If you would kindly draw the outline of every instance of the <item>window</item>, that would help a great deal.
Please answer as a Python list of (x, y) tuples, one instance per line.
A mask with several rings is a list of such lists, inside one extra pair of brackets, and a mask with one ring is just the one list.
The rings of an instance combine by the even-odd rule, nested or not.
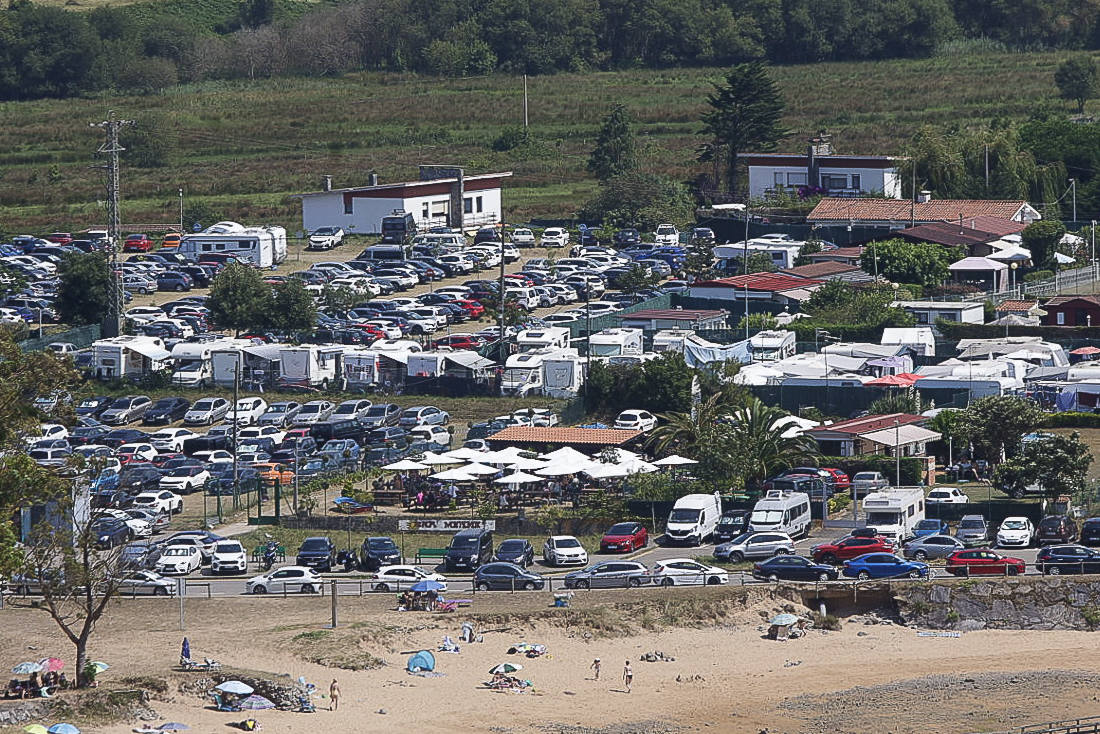
[(784, 173), (780, 172), (774, 172), (774, 183), (776, 187), (783, 187), (785, 179)]
[(474, 206), (473, 201), (470, 197), (463, 198), (463, 210), (464, 214), (469, 214), (473, 213)]
[(838, 189), (843, 189), (847, 188), (848, 181), (846, 176), (842, 175), (821, 174), (821, 186), (827, 190)]
[(861, 174), (851, 174), (850, 179), (850, 188), (858, 190), (862, 189), (861, 188)]
[(807, 184), (808, 179), (806, 173), (787, 173), (787, 184), (790, 186), (803, 186)]
[(483, 197), (479, 196), (476, 199), (476, 210), (479, 214), (483, 212)]
[(1056, 317), (1056, 321), (1057, 325), (1065, 325), (1065, 312), (1057, 312)]
[(424, 202), (422, 210), (422, 219), (427, 220), (429, 217), (429, 205)]
[(353, 214), (353, 203), (354, 199), (347, 195), (344, 199), (344, 211), (345, 215), (349, 215)]
[(943, 312), (938, 316), (945, 321), (956, 322), (959, 320), (958, 314), (953, 312)]

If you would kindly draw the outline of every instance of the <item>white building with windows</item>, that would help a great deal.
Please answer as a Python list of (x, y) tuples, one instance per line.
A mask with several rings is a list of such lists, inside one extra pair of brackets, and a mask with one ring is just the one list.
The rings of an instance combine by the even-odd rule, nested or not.
[(805, 154), (750, 153), (743, 156), (747, 164), (749, 180), (749, 195), (751, 199), (763, 199), (782, 193), (796, 195), (801, 191), (835, 197), (856, 197), (868, 194), (882, 195), (889, 198), (902, 199), (902, 191), (898, 165), (905, 158), (886, 156), (838, 155), (833, 152), (829, 136), (823, 135), (811, 140)]
[(310, 232), (322, 227), (340, 227), (350, 234), (380, 234), (382, 217), (402, 211), (411, 213), (420, 231), (436, 226), (466, 229), (500, 223), (502, 208), (501, 190), (503, 179), (512, 176), (511, 172), (490, 173), (468, 176), (458, 167), (420, 166), (420, 180), (383, 184), (372, 174), (372, 186), (331, 189), (331, 177), (325, 177), (323, 191), (297, 195), (302, 201), (303, 229)]

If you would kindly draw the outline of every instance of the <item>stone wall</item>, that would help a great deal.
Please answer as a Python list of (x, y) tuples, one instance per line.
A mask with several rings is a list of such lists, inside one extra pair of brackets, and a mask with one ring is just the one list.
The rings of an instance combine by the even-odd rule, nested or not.
[(5, 702), (0, 706), (0, 728), (15, 726), (31, 721), (46, 719), (49, 713), (49, 705), (43, 700), (19, 700), (21, 701)]
[(893, 598), (901, 619), (910, 626), (937, 629), (975, 630), (980, 629), (1046, 629), (1092, 630), (1100, 628), (1100, 579), (1092, 576), (1070, 577), (1051, 577), (1047, 576), (952, 580), (923, 583), (892, 584)]

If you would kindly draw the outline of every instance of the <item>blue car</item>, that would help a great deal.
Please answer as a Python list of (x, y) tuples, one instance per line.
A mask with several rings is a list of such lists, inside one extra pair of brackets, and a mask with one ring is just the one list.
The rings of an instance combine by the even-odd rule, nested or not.
[(846, 577), (862, 579), (860, 580), (891, 578), (927, 578), (929, 573), (929, 566), (925, 563), (910, 561), (892, 554), (884, 553), (869, 553), (845, 562), (841, 573)]
[(951, 535), (949, 524), (943, 520), (927, 518), (918, 522), (913, 531), (914, 538), (920, 538), (935, 535)]

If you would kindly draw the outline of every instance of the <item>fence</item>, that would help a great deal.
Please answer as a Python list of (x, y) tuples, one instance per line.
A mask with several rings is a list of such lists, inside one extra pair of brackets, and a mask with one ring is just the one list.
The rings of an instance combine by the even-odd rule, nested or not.
[(1100, 716), (1041, 723), (1022, 726), (1018, 728), (989, 734), (1100, 734)]
[(1068, 289), (1076, 289), (1084, 285), (1090, 285), (1100, 279), (1100, 263), (1092, 263), (1084, 267), (1056, 272), (1053, 278), (1027, 283), (1017, 288), (1024, 296), (1037, 297), (1042, 297), (1058, 295)]
[(65, 331), (51, 333), (38, 338), (29, 339), (19, 342), (20, 347), (24, 352), (45, 350), (49, 344), (59, 342), (66, 342), (74, 344), (78, 348), (83, 348), (89, 346), (100, 338), (101, 330), (99, 324), (86, 325), (88, 326), (74, 327)]

